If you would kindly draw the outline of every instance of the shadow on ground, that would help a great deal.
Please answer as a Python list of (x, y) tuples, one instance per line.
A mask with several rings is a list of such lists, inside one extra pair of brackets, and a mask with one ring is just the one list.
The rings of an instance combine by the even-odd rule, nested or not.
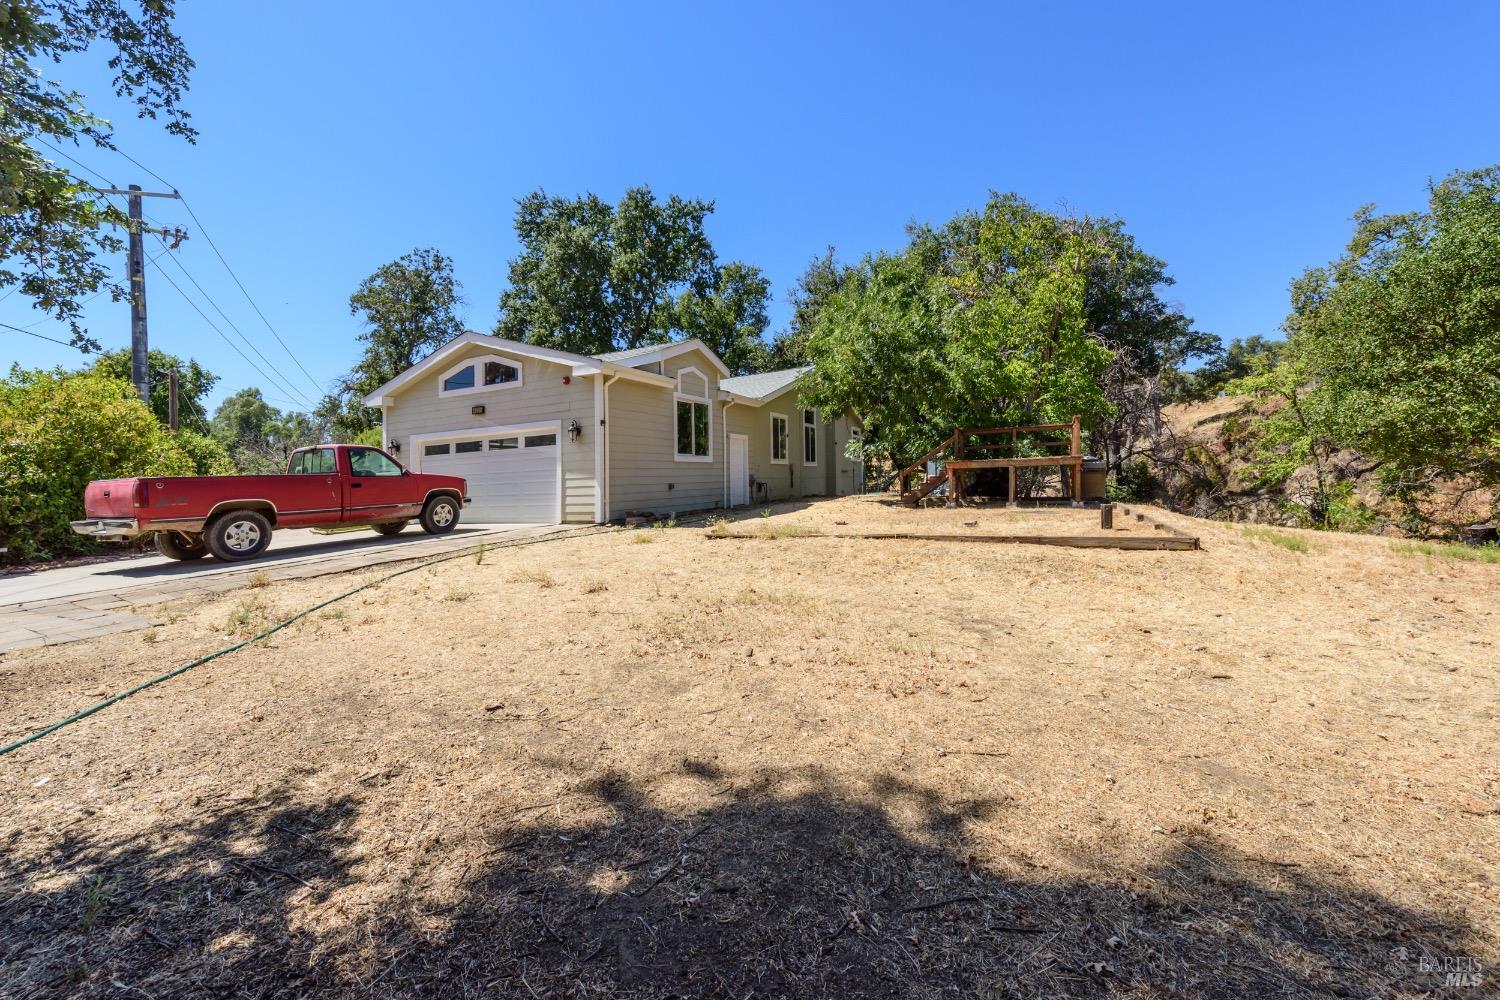
[(354, 794), (321, 803), (297, 802), (287, 793), (236, 803), (197, 820), (118, 843), (65, 835), (46, 856), (18, 863), (14, 835), (0, 843), (0, 996), (695, 996), (875, 997), (880, 996), (1429, 996), (1443, 993), (1442, 976), (1419, 971), (1419, 956), (1474, 955), (1481, 945), (1472, 928), (1322, 879), (1315, 872), (1237, 855), (1211, 840), (1176, 841), (1148, 871), (1102, 868), (1097, 878), (1000, 877), (975, 863), (964, 848), (965, 829), (978, 819), (1005, 822), (1003, 802), (947, 803), (894, 777), (857, 796), (807, 772), (749, 779), (721, 774), (709, 763), (686, 762), (716, 806), (687, 816), (662, 811), (623, 776), (595, 777), (580, 790), (608, 820), (582, 825), (530, 820), (500, 803), (447, 825), (418, 857), (387, 842), (378, 807)]

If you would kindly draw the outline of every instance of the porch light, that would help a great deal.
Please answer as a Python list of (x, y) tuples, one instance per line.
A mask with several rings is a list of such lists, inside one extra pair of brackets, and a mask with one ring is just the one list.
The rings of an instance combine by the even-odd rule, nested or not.
[(390, 442), (389, 449), (392, 454), (400, 455), (401, 450), (401, 446), (399, 442)]
[(572, 443), (577, 443), (581, 436), (581, 427), (577, 420), (572, 419), (567, 429), (567, 432)]

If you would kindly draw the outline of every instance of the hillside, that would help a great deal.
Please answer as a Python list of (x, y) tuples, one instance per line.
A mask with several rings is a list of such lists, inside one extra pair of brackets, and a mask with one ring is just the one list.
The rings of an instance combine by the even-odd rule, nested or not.
[[(1304, 524), (1303, 511), (1317, 489), (1314, 466), (1305, 463), (1277, 487), (1255, 482), (1257, 410), (1247, 397), (1222, 396), (1207, 401), (1169, 405), (1163, 408), (1164, 430), (1153, 443), (1156, 458), (1151, 464), (1169, 506), (1186, 513), (1213, 519), (1296, 526)], [(1341, 496), (1341, 529), (1402, 537), (1452, 534), (1461, 528), (1489, 518), (1500, 493), (1455, 481), (1437, 481), (1428, 497), (1415, 508), (1420, 517), (1380, 491), (1377, 465), (1356, 451), (1345, 449), (1334, 454), (1329, 461), (1329, 481)]]

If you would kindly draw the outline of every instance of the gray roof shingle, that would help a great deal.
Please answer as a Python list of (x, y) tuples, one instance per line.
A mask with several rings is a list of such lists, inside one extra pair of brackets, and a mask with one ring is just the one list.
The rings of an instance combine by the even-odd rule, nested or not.
[(764, 399), (783, 391), (811, 369), (811, 365), (796, 368), (720, 379), (719, 388), (736, 394), (759, 399)]

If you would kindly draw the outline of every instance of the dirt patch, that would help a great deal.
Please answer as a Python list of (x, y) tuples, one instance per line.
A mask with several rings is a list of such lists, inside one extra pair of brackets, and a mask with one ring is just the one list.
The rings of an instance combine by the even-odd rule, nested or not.
[[(0, 995), (473, 994), (536, 996), (1429, 995), (1444, 992), (1443, 961), (1497, 962), (1497, 614), (1500, 567), (1399, 556), (1382, 539), (1303, 533), (1305, 553), (1182, 517), (1207, 552), (1131, 552), (800, 538), (728, 547), (687, 526), (598, 535), (466, 557), (380, 585), (0, 761)], [(163, 609), (155, 630), (0, 657), (0, 725), (11, 738), (350, 586), (345, 577), (281, 583)], [(973, 513), (884, 508), (872, 497), (778, 507), (767, 522), (824, 526), (974, 518)]]

